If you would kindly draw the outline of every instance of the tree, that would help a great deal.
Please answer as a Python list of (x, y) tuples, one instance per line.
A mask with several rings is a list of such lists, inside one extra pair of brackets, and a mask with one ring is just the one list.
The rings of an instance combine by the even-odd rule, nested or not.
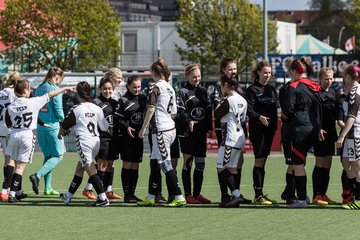
[(316, 10), (326, 11), (333, 10), (341, 10), (345, 8), (346, 6), (346, 2), (351, 2), (348, 0), (310, 0), (309, 3), (310, 8)]
[[(176, 45), (176, 48), (182, 59), (191, 62), (200, 62), (206, 73), (215, 73), (218, 69), (219, 64), (222, 59), (226, 57), (232, 57), (237, 60), (240, 71), (250, 64), (251, 61), (255, 59), (255, 54), (263, 52), (263, 32), (262, 11), (256, 6), (250, 4), (248, 0), (210, 0), (206, 1), (200, 0), (178, 0), (179, 8), (179, 17), (176, 25), (178, 33), (186, 42), (186, 48), (182, 48)], [(277, 46), (276, 35), (276, 27), (274, 23), (269, 21), (268, 41), (269, 52), (274, 52)]]
[(29, 71), (38, 71), (42, 69), (46, 69), (50, 66), (57, 66), (65, 70), (83, 70), (112, 65), (115, 54), (119, 53), (119, 29), (120, 21), (116, 16), (115, 11), (111, 8), (106, 0), (19, 0), (6, 0), (6, 8), (0, 11), (0, 33), (1, 41), (11, 49), (6, 50), (12, 54), (20, 55), (20, 61), (27, 64), (22, 65), (23, 69)]
[(348, 32), (351, 34), (349, 36), (345, 37), (345, 41), (348, 37), (355, 36), (356, 41), (355, 42), (355, 51), (357, 51), (360, 49), (359, 45), (360, 33), (359, 35), (360, 27), (360, 0), (352, 0), (352, 4), (348, 6), (349, 15), (348, 13), (346, 20), (346, 23), (349, 28)]

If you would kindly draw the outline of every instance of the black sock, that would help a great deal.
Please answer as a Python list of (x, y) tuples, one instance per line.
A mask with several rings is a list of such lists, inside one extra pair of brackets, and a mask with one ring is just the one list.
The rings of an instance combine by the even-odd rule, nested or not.
[(191, 183), (190, 170), (188, 170), (182, 169), (182, 179), (184, 188), (184, 192), (185, 196), (191, 195)]
[(227, 187), (229, 187), (230, 190), (233, 191), (236, 189), (235, 186), (235, 184), (234, 179), (232, 174), (228, 169), (224, 169), (221, 173), (221, 177), (223, 178), (226, 183)]
[(313, 194), (313, 199), (314, 199), (316, 195), (321, 195), (322, 177), (322, 171), (320, 167), (316, 166), (315, 165), (313, 171), (312, 176)]
[[(75, 174), (68, 190), (70, 194), (75, 194), (75, 193), (81, 184), (82, 180), (82, 177), (76, 175)], [(89, 178), (88, 182), (93, 183), (91, 184), (95, 184), (92, 182), (92, 178)]]
[(286, 173), (286, 186), (284, 191), (286, 194), (286, 195), (290, 196), (294, 196), (295, 194), (294, 174), (292, 173)]
[(235, 188), (238, 189), (240, 189), (241, 176), (241, 172), (242, 170), (243, 169), (239, 168), (238, 167), (237, 172), (236, 174), (233, 174), (235, 184)]
[(14, 173), (12, 178), (12, 182), (11, 186), (10, 191), (12, 191), (16, 192), (18, 189), (19, 185), (22, 180), (22, 175), (20, 175), (16, 173)]
[(102, 182), (99, 176), (100, 175), (95, 174), (90, 177), (90, 178), (93, 184), (95, 190), (98, 195), (105, 192), (105, 190)]
[(99, 171), (98, 169), (97, 173), (103, 183), (104, 183), (105, 179), (105, 171)]
[(105, 190), (106, 191), (109, 185), (112, 185), (113, 179), (113, 172), (111, 171), (112, 172), (105, 171), (104, 175), (103, 186)]
[(167, 190), (168, 190), (168, 194), (169, 198), (172, 196), (174, 196), (174, 191), (172, 187), (171, 180), (169, 176), (170, 175), (165, 175)]
[(131, 187), (131, 191), (132, 195), (135, 195), (135, 192), (138, 180), (139, 175), (138, 172), (139, 174), (139, 169), (130, 169), (131, 176), (130, 180), (131, 178), (131, 184), (130, 182)]
[(221, 197), (223, 198), (227, 196), (228, 196), (227, 185), (226, 181), (222, 176), (221, 172), (218, 172), (218, 179), (221, 193)]
[(330, 177), (330, 169), (324, 168), (322, 168), (322, 184), (321, 193), (323, 196), (326, 195), (327, 190), (329, 185)]
[(295, 176), (295, 183), (297, 194), (299, 200), (304, 200), (306, 201), (307, 192), (306, 191), (307, 177), (305, 176)]
[(255, 167), (254, 165), (253, 172), (253, 185), (255, 193), (255, 198), (256, 198), (261, 195), (263, 195), (263, 181), (264, 169), (260, 167)]
[(356, 178), (352, 178), (350, 179), (349, 180), (350, 184), (352, 193), (355, 194), (356, 188)]
[(342, 187), (343, 190), (350, 190), (351, 188), (350, 184), (349, 179), (345, 170), (343, 170), (342, 173), (341, 177)]
[(193, 196), (198, 197), (200, 195), (203, 181), (203, 176), (204, 172), (202, 171), (200, 171), (195, 168), (193, 176), (194, 182), (193, 192)]
[(176, 176), (175, 170), (171, 169), (173, 170), (171, 170), (167, 172), (166, 173), (167, 177), (168, 175), (170, 185), (173, 192), (175, 196), (183, 194), (181, 192), (181, 191), (178, 181), (177, 174)]
[(132, 196), (131, 191), (131, 176), (130, 169), (126, 169), (122, 168), (121, 172), (122, 188), (123, 186), (124, 195), (127, 196)]
[(8, 166), (10, 165), (6, 166), (4, 172), (5, 172), (4, 176), (3, 189), (6, 189), (10, 188), (10, 187), (12, 183), (13, 173), (14, 175), (14, 169), (16, 169), (12, 166)]
[(150, 159), (150, 174), (149, 179), (148, 192), (156, 196), (161, 192), (161, 171), (156, 159)]
[(21, 191), (22, 189), (22, 177), (19, 183), (19, 185), (17, 191)]
[(356, 186), (355, 193), (354, 194), (355, 200), (360, 200), (360, 182), (356, 182), (355, 184)]

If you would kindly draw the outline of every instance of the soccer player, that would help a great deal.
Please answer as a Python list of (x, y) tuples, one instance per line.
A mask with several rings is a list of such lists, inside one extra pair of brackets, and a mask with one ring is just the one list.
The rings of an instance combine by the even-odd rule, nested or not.
[(314, 148), (314, 153), (316, 160), (312, 176), (313, 184), (313, 203), (320, 205), (336, 204), (335, 202), (329, 198), (326, 194), (330, 178), (330, 170), (332, 162), (332, 156), (335, 155), (335, 143), (337, 139), (336, 124), (337, 121), (342, 121), (343, 117), (343, 112), (342, 105), (339, 98), (337, 96), (335, 90), (330, 87), (334, 81), (333, 74), (333, 69), (325, 67), (320, 70), (318, 75), (320, 87), (320, 95), (322, 102), (322, 112), (323, 114), (321, 128), (321, 132), (323, 141), (316, 141)]
[[(10, 135), (10, 129), (6, 127), (5, 119), (5, 115), (7, 107), (15, 98), (14, 87), (18, 79), (22, 77), (20, 73), (16, 72), (3, 78), (3, 82), (5, 82), (5, 87), (0, 93), (0, 139), (5, 161), (4, 160), (3, 174), (4, 178), (3, 182), (5, 182), (6, 171), (6, 167), (10, 161), (10, 154), (6, 153), (6, 149), (9, 141)], [(15, 196), (19, 201), (22, 199), (27, 197), (28, 195), (22, 191), (21, 192), (21, 187), (22, 183), (20, 181), (18, 189)], [(8, 195), (1, 196), (3, 195), (0, 192), (0, 200), (4, 201), (8, 201)], [(13, 172), (14, 169), (9, 168), (8, 170)]]
[(6, 152), (12, 157), (6, 168), (6, 181), (3, 185), (2, 195), (6, 194), (8, 188), (10, 187), (10, 194), (8, 197), (8, 202), (16, 202), (19, 200), (14, 196), (22, 179), (22, 175), (27, 163), (31, 163), (35, 144), (35, 136), (33, 131), (36, 129), (36, 125), (38, 118), (38, 113), (43, 106), (50, 101), (50, 98), (54, 97), (66, 91), (69, 91), (73, 89), (72, 87), (65, 87), (45, 94), (41, 96), (29, 98), (31, 91), (29, 81), (25, 79), (19, 79), (14, 87), (14, 91), (17, 97), (8, 107), (6, 113), (6, 118), (5, 118), (7, 126), (12, 128), (9, 143)]
[(241, 202), (240, 189), (235, 184), (234, 174), (236, 176), (238, 163), (242, 149), (245, 145), (245, 134), (241, 124), (246, 121), (247, 104), (246, 100), (237, 93), (236, 89), (238, 85), (237, 79), (238, 78), (224, 75), (221, 79), (221, 91), (224, 98), (220, 105), (215, 109), (214, 118), (221, 121), (223, 135), (222, 138), (223, 140), (219, 149), (217, 163), (217, 169), (219, 176), (219, 184), (225, 182), (227, 187), (231, 190), (232, 196), (230, 200), (225, 202), (222, 200), (219, 206), (222, 207), (238, 207)]
[(109, 206), (109, 201), (105, 193), (105, 189), (99, 176), (97, 173), (94, 161), (99, 151), (100, 146), (99, 129), (102, 131), (108, 131), (109, 127), (109, 123), (104, 116), (103, 110), (92, 102), (91, 93), (91, 86), (86, 82), (84, 81), (77, 84), (76, 89), (80, 103), (74, 107), (68, 114), (62, 123), (58, 135), (60, 139), (67, 133), (70, 128), (73, 128), (76, 138), (77, 148), (80, 158), (77, 165), (73, 179), (66, 194), (60, 194), (60, 197), (65, 204), (69, 204), (73, 196), (80, 185), (82, 180), (84, 171), (88, 172), (90, 182), (92, 183), (98, 195), (97, 199), (93, 206)]
[(269, 84), (269, 82), (272, 76), (272, 70), (270, 64), (264, 61), (260, 61), (252, 70), (252, 80), (253, 84), (246, 89), (246, 98), (248, 105), (247, 114), (249, 118), (249, 132), (255, 158), (253, 170), (253, 185), (255, 193), (254, 204), (261, 205), (271, 205), (276, 202), (268, 198), (263, 192), (263, 188), (265, 176), (265, 166), (267, 158), (270, 153), (272, 142), (277, 130), (277, 95), (275, 87)]
[[(199, 65), (191, 64), (185, 68), (185, 76), (188, 81), (184, 87), (180, 89), (177, 98), (178, 117), (177, 118), (178, 123), (177, 132), (180, 141), (181, 151), (183, 155), (184, 162), (182, 172), (182, 178), (186, 202), (190, 204), (206, 203), (207, 204), (212, 202), (200, 194), (202, 185), (205, 166), (206, 148), (206, 142), (207, 134), (212, 132), (212, 113), (211, 104), (207, 95), (206, 89), (200, 86), (201, 76)], [(193, 161), (195, 162), (195, 167), (193, 175), (194, 186), (193, 189), (193, 194), (191, 194), (191, 169)]]
[[(238, 80), (237, 69), (237, 65), (236, 60), (230, 57), (226, 57), (221, 61), (219, 70), (220, 76), (236, 77)], [(210, 95), (213, 108), (214, 110), (222, 100), (221, 81), (219, 81), (216, 85), (214, 92)], [(236, 174), (234, 174), (235, 184), (236, 188), (240, 188), (241, 176), (242, 168), (244, 159), (243, 152), (241, 150)], [(218, 172), (218, 177), (220, 182), (220, 186), (222, 195), (222, 203), (229, 201), (231, 197), (228, 193), (226, 183), (221, 181), (219, 173)], [(215, 131), (217, 138), (218, 143), (218, 147), (220, 147), (222, 140), (222, 131), (220, 119), (216, 120), (215, 118)], [(236, 90), (241, 96), (245, 98), (245, 91), (241, 87), (239, 82)], [(245, 204), (249, 204), (253, 201), (245, 198), (241, 193), (240, 199), (240, 203)], [(245, 133), (245, 136), (247, 136), (246, 122), (244, 122), (242, 127)]]
[(135, 196), (135, 192), (139, 174), (139, 163), (142, 162), (143, 152), (143, 139), (139, 138), (138, 134), (143, 124), (143, 118), (146, 108), (147, 99), (145, 95), (141, 93), (141, 79), (136, 75), (128, 77), (126, 85), (127, 91), (124, 96), (121, 97), (118, 102), (118, 108), (115, 114), (115, 124), (119, 125), (120, 131), (123, 133), (121, 138), (121, 158), (123, 162), (121, 173), (122, 184), (124, 192), (124, 203), (136, 203), (142, 200)]
[[(37, 128), (37, 137), (39, 144), (44, 156), (43, 166), (34, 174), (30, 175), (29, 178), (32, 184), (33, 191), (37, 194), (39, 193), (39, 182), (42, 176), (44, 178), (45, 187), (44, 191), (44, 195), (59, 195), (59, 192), (53, 189), (51, 184), (52, 178), (52, 170), (62, 161), (65, 150), (64, 140), (56, 138), (60, 127), (60, 122), (64, 121), (64, 116), (62, 100), (62, 94), (59, 95), (51, 99), (46, 105), (42, 107), (39, 113), (39, 118), (50, 127), (38, 125)], [(44, 80), (35, 91), (35, 96), (40, 96), (51, 91), (60, 89), (58, 87), (62, 82), (64, 78), (64, 73), (59, 67), (50, 67)]]
[[(105, 189), (112, 184), (112, 174), (106, 174), (106, 170), (114, 166), (114, 162), (118, 157), (118, 150), (119, 146), (118, 141), (118, 127), (115, 125), (113, 120), (117, 105), (117, 101), (111, 97), (112, 95), (114, 87), (113, 82), (109, 78), (103, 77), (100, 81), (99, 87), (100, 91), (100, 95), (96, 98), (95, 98), (93, 102), (102, 109), (105, 118), (109, 124), (109, 131), (103, 131), (99, 130), (100, 136), (100, 147), (98, 155), (96, 156), (97, 168), (97, 172), (99, 176), (103, 183)], [(121, 196), (114, 193), (111, 188), (111, 191), (105, 193), (109, 199), (121, 199)]]
[(307, 78), (312, 76), (314, 72), (311, 60), (303, 56), (302, 58), (293, 60), (290, 66), (290, 71), (294, 78), (296, 80), (289, 84), (284, 95), (284, 105), (282, 111), (282, 117), (284, 121), (289, 121), (292, 127), (290, 130), (292, 150), (291, 155), (291, 160), (294, 167), (295, 185), (298, 199), (292, 203), (288, 204), (288, 208), (303, 208), (308, 206), (306, 189), (307, 181), (305, 167), (307, 152), (319, 138), (320, 132), (322, 106), (320, 96), (319, 98), (320, 85)]
[[(120, 86), (123, 79), (122, 71), (118, 68), (113, 68), (109, 69), (105, 74), (104, 77), (111, 80), (113, 86), (113, 90), (111, 96), (111, 98), (117, 101), (121, 97)], [(113, 200), (117, 200), (123, 198), (119, 195), (114, 193), (112, 187), (114, 172), (114, 160), (112, 164), (108, 163), (104, 175), (106, 186), (106, 193), (109, 199)], [(88, 182), (82, 193), (85, 196), (89, 199), (96, 199), (93, 193), (92, 188), (93, 188), (92, 183)], [(112, 145), (117, 146), (121, 145), (119, 137), (120, 134), (115, 127), (112, 136)]]
[(347, 117), (344, 128), (342, 130), (338, 138), (336, 143), (336, 147), (339, 148), (343, 147), (342, 159), (342, 163), (345, 170), (349, 179), (351, 188), (354, 198), (348, 203), (342, 205), (342, 208), (349, 209), (353, 209), (360, 210), (360, 143), (359, 139), (360, 137), (359, 131), (360, 129), (359, 111), (360, 101), (360, 91), (359, 84), (360, 68), (357, 66), (349, 66), (345, 71), (344, 79), (345, 85), (351, 89), (349, 93), (347, 98), (348, 106)]
[[(151, 156), (151, 159), (156, 159), (162, 170), (165, 174), (168, 182), (172, 191), (175, 196), (173, 201), (165, 206), (176, 207), (186, 205), (185, 199), (182, 195), (177, 176), (175, 171), (172, 166), (170, 152), (170, 146), (173, 142), (176, 136), (175, 123), (173, 120), (177, 114), (175, 92), (170, 83), (170, 72), (166, 63), (163, 59), (160, 58), (151, 65), (151, 72), (156, 82), (150, 95), (150, 99), (144, 121), (141, 129), (139, 132), (139, 138), (144, 138), (145, 131), (150, 123), (151, 124), (153, 145)], [(152, 192), (150, 187), (148, 195), (143, 201), (136, 203), (141, 206), (153, 206), (155, 203), (155, 192)], [(148, 182), (152, 182), (150, 178)]]

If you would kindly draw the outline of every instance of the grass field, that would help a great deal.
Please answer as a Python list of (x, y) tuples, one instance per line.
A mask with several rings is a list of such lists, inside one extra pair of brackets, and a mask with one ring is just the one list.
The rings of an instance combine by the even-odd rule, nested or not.
[[(23, 178), (23, 189), (31, 196), (19, 203), (14, 204), (0, 203), (1, 229), (0, 239), (173, 239), (341, 239), (356, 239), (360, 233), (357, 220), (358, 211), (343, 210), (338, 206), (321, 207), (312, 205), (306, 209), (288, 209), (280, 199), (280, 195), (283, 189), (285, 180), (285, 168), (284, 161), (280, 156), (270, 157), (267, 163), (264, 192), (280, 203), (270, 207), (261, 207), (253, 205), (242, 205), (237, 209), (221, 209), (217, 207), (220, 197), (215, 166), (215, 156), (208, 157), (202, 194), (212, 200), (215, 204), (205, 205), (194, 205), (181, 208), (171, 209), (159, 206), (149, 208), (126, 204), (121, 201), (113, 204), (106, 208), (96, 208), (89, 206), (93, 203), (80, 194), (87, 180), (85, 177), (75, 197), (69, 206), (65, 206), (59, 198), (55, 196), (50, 197), (42, 195), (43, 187), (43, 178), (40, 184), (40, 195), (33, 194), (28, 176), (38, 170), (42, 162), (41, 154), (36, 154), (32, 164), (28, 165)], [(53, 186), (57, 191), (65, 192), (72, 178), (77, 158), (77, 154), (69, 154), (56, 169), (53, 176)], [(341, 167), (338, 157), (334, 158), (328, 195), (336, 201), (340, 201), (341, 186), (340, 179)], [(252, 188), (252, 169), (253, 159), (252, 155), (246, 155), (243, 171), (241, 192), (248, 198), (253, 198), (254, 194)], [(144, 197), (147, 192), (147, 182), (149, 171), (149, 163), (147, 157), (140, 167), (140, 176), (137, 191), (138, 197)], [(121, 162), (118, 161), (115, 169), (114, 188), (116, 193), (123, 194), (121, 187), (120, 176)], [(308, 177), (308, 193), (311, 197), (311, 174), (315, 158), (309, 156), (307, 165)], [(165, 184), (162, 192), (167, 196)]]

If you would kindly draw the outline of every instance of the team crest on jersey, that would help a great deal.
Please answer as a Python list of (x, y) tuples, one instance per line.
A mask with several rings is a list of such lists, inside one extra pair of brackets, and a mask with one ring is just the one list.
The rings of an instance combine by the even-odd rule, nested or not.
[(242, 108), (243, 106), (243, 104), (238, 104), (238, 108)]
[(196, 120), (200, 120), (204, 119), (205, 115), (205, 109), (200, 107), (196, 107), (198, 108), (194, 108), (191, 112), (191, 114), (190, 112), (192, 118)]
[(134, 124), (138, 124), (136, 125), (142, 124), (142, 113), (140, 112), (138, 112), (134, 114), (131, 116), (131, 122)]

